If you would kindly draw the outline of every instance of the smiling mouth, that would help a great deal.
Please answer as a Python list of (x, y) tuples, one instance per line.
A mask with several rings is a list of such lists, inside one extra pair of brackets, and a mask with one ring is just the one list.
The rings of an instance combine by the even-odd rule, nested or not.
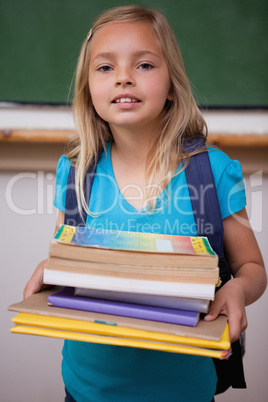
[(120, 98), (119, 98), (112, 101), (112, 103), (138, 103), (141, 102), (137, 99), (135, 99), (127, 97), (124, 98), (124, 97)]

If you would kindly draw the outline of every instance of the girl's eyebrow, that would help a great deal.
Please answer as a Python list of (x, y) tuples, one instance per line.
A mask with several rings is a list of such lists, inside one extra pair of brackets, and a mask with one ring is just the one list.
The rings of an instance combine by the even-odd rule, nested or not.
[(114, 56), (112, 52), (102, 52), (104, 53), (100, 53), (95, 56), (92, 60), (93, 61), (95, 61), (97, 59), (112, 59)]
[[(160, 57), (157, 53), (147, 50), (139, 50), (134, 52), (131, 54), (135, 57), (150, 56), (160, 59)], [(92, 59), (93, 63), (96, 59), (112, 59), (116, 57), (116, 53), (112, 52), (103, 52), (98, 54)]]
[(134, 55), (140, 57), (148, 55), (151, 56), (155, 57), (159, 59), (160, 59), (160, 57), (157, 53), (147, 50), (141, 50), (134, 52)]

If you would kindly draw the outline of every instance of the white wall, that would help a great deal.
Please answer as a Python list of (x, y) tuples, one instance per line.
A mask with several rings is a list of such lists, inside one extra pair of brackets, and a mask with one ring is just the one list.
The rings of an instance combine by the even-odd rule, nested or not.
[(37, 208), (37, 180), (30, 178), (21, 179), (14, 183), (12, 197), (14, 204), (8, 205), (5, 193), (8, 185), (19, 172), (5, 173), (0, 174), (1, 204), (1, 249), (0, 272), (0, 312), (1, 316), (0, 369), (0, 400), (4, 402), (27, 402), (63, 401), (63, 391), (60, 374), (60, 364), (61, 342), (56, 340), (43, 338), (14, 335), (8, 332), (12, 325), (10, 319), (14, 315), (7, 311), (7, 307), (11, 304), (22, 299), (22, 292), (27, 280), (31, 275), (35, 267), (40, 260), (46, 257), (48, 248), (48, 242), (53, 233), (55, 225), (55, 214), (42, 211), (42, 204), (39, 208), (39, 212), (31, 215), (20, 215), (21, 211), (14, 212), (15, 207), (26, 210)]
[[(0, 270), (0, 357), (0, 400), (4, 402), (58, 402), (63, 401), (64, 391), (60, 373), (62, 340), (12, 334), (8, 331), (12, 326), (11, 319), (14, 314), (6, 310), (9, 305), (22, 299), (22, 292), (27, 280), (31, 275), (37, 263), (47, 255), (49, 241), (53, 233), (56, 219), (55, 211), (51, 209), (51, 202), (53, 198), (53, 187), (55, 183), (54, 171), (50, 172), (46, 171), (37, 172), (1, 171), (0, 176), (1, 239)], [(224, 395), (217, 397), (217, 402), (251, 402), (255, 400), (259, 402), (266, 402), (268, 393), (268, 383), (267, 379), (268, 365), (268, 358), (266, 337), (268, 332), (268, 318), (266, 306), (268, 301), (268, 291), (260, 300), (247, 308), (249, 324), (247, 332), (247, 350), (245, 360), (245, 367), (248, 390), (230, 390)], [(268, 260), (268, 249), (267, 245), (268, 231), (268, 177), (258, 175), (246, 178), (248, 200), (249, 204), (248, 209), (267, 266)], [(23, 177), (17, 175), (23, 173)], [(239, 248), (239, 238), (237, 242)]]

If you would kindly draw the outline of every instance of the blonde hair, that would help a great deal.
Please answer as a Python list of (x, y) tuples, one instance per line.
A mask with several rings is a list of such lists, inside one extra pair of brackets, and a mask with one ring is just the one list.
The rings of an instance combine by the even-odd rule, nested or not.
[[(146, 181), (149, 185), (150, 191), (147, 195), (150, 205), (154, 209), (156, 201), (156, 197), (159, 187), (150, 185), (157, 170), (162, 173), (161, 186), (165, 186), (172, 175), (176, 174), (177, 167), (182, 158), (190, 156), (183, 149), (182, 143), (184, 139), (190, 139), (197, 136), (207, 137), (207, 130), (205, 122), (195, 102), (179, 48), (173, 32), (165, 17), (160, 12), (137, 6), (123, 6), (108, 10), (96, 21), (91, 30), (91, 37), (99, 29), (109, 23), (116, 22), (144, 22), (150, 25), (154, 31), (158, 39), (166, 61), (171, 81), (172, 101), (167, 100), (164, 110), (164, 116), (159, 131), (150, 147), (147, 160)], [(79, 138), (66, 155), (69, 159), (75, 160), (77, 195), (79, 210), (85, 209), (90, 215), (84, 196), (84, 182), (87, 171), (90, 165), (97, 162), (97, 156), (100, 149), (105, 149), (108, 142), (113, 138), (109, 126), (96, 112), (93, 105), (88, 84), (88, 76), (90, 56), (90, 39), (86, 38), (82, 46), (76, 70), (75, 91), (73, 106), (74, 118), (79, 136)]]

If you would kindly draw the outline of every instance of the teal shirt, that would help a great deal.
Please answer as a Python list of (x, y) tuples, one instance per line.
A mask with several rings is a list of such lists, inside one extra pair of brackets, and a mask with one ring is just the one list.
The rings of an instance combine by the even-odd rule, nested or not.
[[(210, 402), (214, 395), (217, 379), (212, 359), (203, 357), (116, 346), (94, 344), (70, 341), (65, 341), (63, 351), (62, 374), (65, 385), (77, 402), (134, 402), (138, 401), (151, 402)], [(172, 178), (166, 189), (158, 196), (156, 212), (152, 213), (146, 208), (138, 211), (126, 201), (116, 184), (110, 154), (110, 145), (108, 145), (107, 154), (103, 153), (97, 167), (97, 174), (93, 183), (89, 208), (93, 216), (88, 216), (86, 224), (91, 227), (146, 232), (187, 235), (197, 235), (185, 174), (182, 172)], [(223, 219), (233, 213), (242, 209), (246, 204), (244, 183), (239, 162), (230, 160), (228, 156), (219, 150), (211, 150), (209, 154), (222, 216)], [(57, 171), (56, 192), (54, 204), (61, 211), (65, 210), (67, 176), (69, 172), (69, 161), (63, 156), (59, 161)]]

